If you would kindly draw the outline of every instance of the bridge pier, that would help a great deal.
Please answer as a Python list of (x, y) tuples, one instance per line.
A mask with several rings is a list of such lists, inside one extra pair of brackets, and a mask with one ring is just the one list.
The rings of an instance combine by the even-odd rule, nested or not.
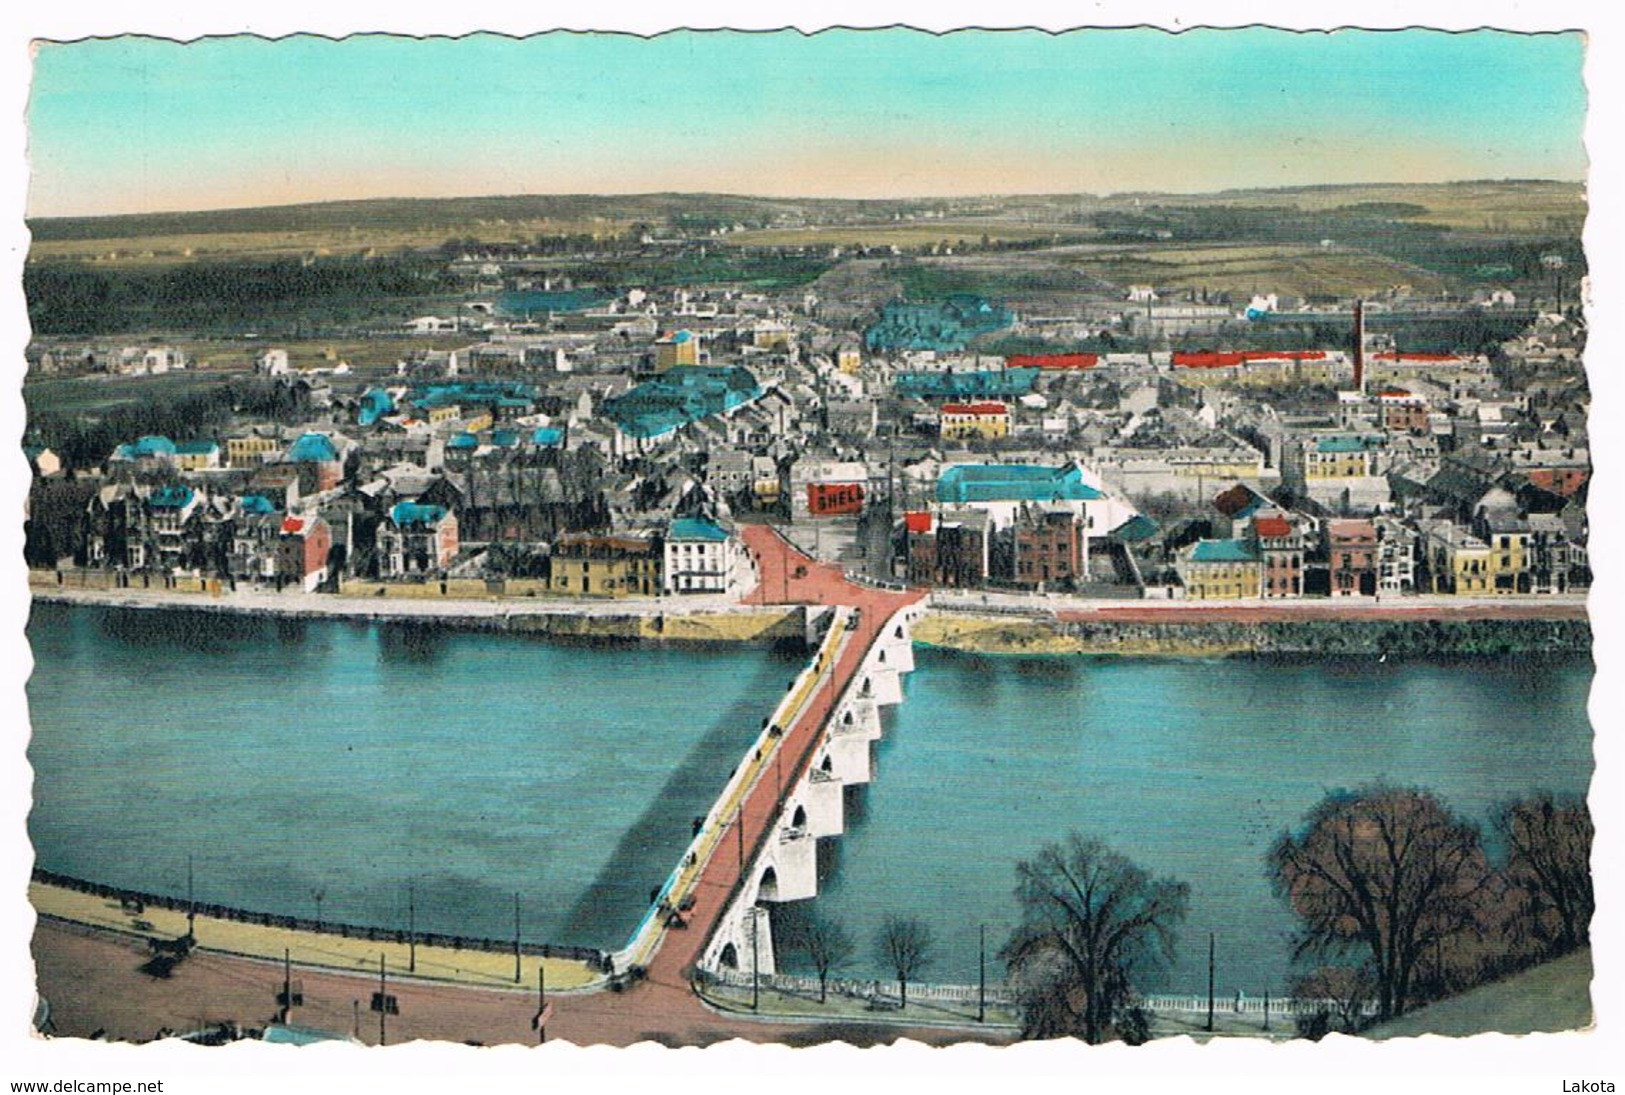
[(880, 707), (903, 701), (902, 675), (914, 669), (910, 625), (924, 610), (911, 605), (887, 620), (819, 734), (809, 767), (783, 795), (771, 838), (758, 851), (732, 901), (702, 953), (701, 969), (750, 972), (753, 945), (757, 970), (764, 974), (777, 971), (771, 928), (766, 912), (753, 911), (767, 904), (811, 899), (817, 895), (817, 839), (844, 833), (844, 786), (869, 782), (873, 775), (872, 744), (883, 735)]

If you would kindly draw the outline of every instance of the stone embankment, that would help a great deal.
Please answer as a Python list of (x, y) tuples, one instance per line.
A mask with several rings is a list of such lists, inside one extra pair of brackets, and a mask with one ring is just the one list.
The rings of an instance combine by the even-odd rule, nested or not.
[(979, 653), (1027, 655), (1072, 654), (1220, 657), (1231, 656), (1354, 656), (1435, 657), (1522, 654), (1587, 654), (1591, 648), (1591, 631), (1586, 619), (1493, 618), (1477, 619), (1325, 619), (1255, 622), (1196, 619), (1158, 623), (1066, 620), (933, 612), (915, 626), (914, 639), (924, 644)]

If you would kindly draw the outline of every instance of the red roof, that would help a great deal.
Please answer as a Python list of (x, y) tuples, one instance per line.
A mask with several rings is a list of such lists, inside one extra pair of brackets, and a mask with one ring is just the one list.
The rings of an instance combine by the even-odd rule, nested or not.
[(916, 534), (925, 534), (932, 531), (932, 515), (928, 512), (907, 512), (904, 518), (907, 531)]
[(940, 410), (945, 414), (980, 415), (1005, 415), (1009, 413), (1009, 409), (1006, 404), (998, 402), (981, 402), (965, 404), (946, 404)]
[(1172, 356), (1174, 366), (1196, 368), (1223, 368), (1258, 362), (1291, 360), (1296, 361), (1323, 360), (1327, 357), (1327, 351), (1320, 350), (1283, 351), (1251, 350), (1232, 352), (1205, 352), (1175, 351)]
[(281, 528), (281, 532), (287, 534), (301, 534), (304, 530), (305, 522), (302, 517), (292, 516), (287, 516), (282, 523)]
[(1065, 354), (1029, 354), (1011, 355), (1006, 357), (1006, 366), (1012, 368), (1021, 368), (1034, 367), (1042, 369), (1080, 369), (1091, 368), (1099, 364), (1099, 355), (1091, 353), (1069, 353)]
[(1255, 519), (1255, 530), (1257, 535), (1262, 538), (1281, 538), (1291, 535), (1291, 525), (1285, 518), (1276, 516)]

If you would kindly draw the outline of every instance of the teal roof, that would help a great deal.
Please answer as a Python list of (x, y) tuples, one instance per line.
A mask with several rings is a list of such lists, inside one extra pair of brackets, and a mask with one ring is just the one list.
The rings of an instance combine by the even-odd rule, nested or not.
[(145, 436), (132, 443), (122, 444), (115, 449), (114, 458), (122, 460), (136, 460), (161, 457), (173, 457), (176, 452), (176, 446), (169, 438), (162, 436)]
[(182, 455), (204, 455), (219, 452), (219, 445), (211, 440), (198, 440), (178, 443), (175, 447), (176, 453)]
[(428, 525), (437, 523), (446, 516), (448, 512), (444, 506), (422, 504), (410, 502), (401, 502), (392, 507), (390, 514), (391, 520), (398, 528), (416, 524)]
[(239, 507), (244, 513), (267, 514), (275, 512), (276, 508), (268, 499), (261, 495), (245, 495), (239, 499)]
[(971, 340), (1010, 325), (1016, 317), (1007, 309), (974, 295), (959, 294), (937, 302), (893, 302), (883, 306), (881, 320), (865, 332), (865, 342), (871, 350), (927, 349), (944, 351), (963, 349)]
[(477, 449), (478, 445), (478, 440), (473, 433), (461, 432), (451, 437), (447, 444), (447, 449), (457, 451)]
[(537, 428), (533, 433), (531, 439), (532, 443), (539, 446), (557, 446), (563, 444), (564, 436), (562, 429), (556, 427), (547, 426)]
[(302, 435), (289, 450), (288, 461), (296, 463), (309, 462), (335, 462), (339, 459), (337, 451), (331, 439), (325, 434), (312, 432)]
[(945, 503), (964, 503), (1006, 501), (1032, 502), (1093, 500), (1103, 497), (1101, 492), (1084, 482), (1081, 471), (1075, 464), (1059, 468), (1025, 465), (957, 465), (944, 470), (938, 482), (936, 492), (937, 501)]
[(672, 521), (667, 539), (679, 541), (693, 541), (722, 542), (728, 540), (728, 535), (723, 529), (712, 521), (696, 518), (680, 518)]
[(1317, 451), (1323, 453), (1349, 453), (1366, 451), (1371, 445), (1370, 439), (1356, 436), (1334, 436), (1320, 439), (1317, 445)]
[(513, 429), (498, 429), (492, 432), (492, 445), (501, 448), (514, 448), (518, 442), (518, 434)]
[(1258, 557), (1254, 546), (1247, 540), (1232, 539), (1228, 540), (1201, 540), (1196, 543), (1192, 556), (1192, 561), (1201, 563), (1256, 562)]
[(762, 395), (754, 374), (742, 367), (676, 366), (605, 404), (605, 412), (623, 432), (639, 438), (659, 437), (691, 422), (743, 406)]
[(184, 507), (191, 502), (195, 493), (191, 487), (172, 485), (159, 488), (150, 495), (148, 501), (150, 506), (156, 508), (179, 509)]
[(1155, 535), (1159, 527), (1154, 520), (1142, 514), (1137, 514), (1111, 532), (1121, 540), (1128, 542), (1137, 542), (1145, 540)]

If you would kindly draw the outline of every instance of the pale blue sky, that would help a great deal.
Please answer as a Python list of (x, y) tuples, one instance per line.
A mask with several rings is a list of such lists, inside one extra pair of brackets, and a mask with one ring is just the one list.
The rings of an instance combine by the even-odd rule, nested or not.
[(1581, 36), (1407, 32), (1137, 31), (955, 33), (940, 38), (913, 31), (744, 34), (679, 32), (654, 38), (557, 33), (525, 39), (224, 38), (183, 45), (143, 37), (39, 45), (30, 105), (31, 216), (224, 207), (357, 197), (569, 192), (716, 191), (781, 195), (882, 196), (1155, 189), (1180, 191), (1335, 182), (1584, 176)]

